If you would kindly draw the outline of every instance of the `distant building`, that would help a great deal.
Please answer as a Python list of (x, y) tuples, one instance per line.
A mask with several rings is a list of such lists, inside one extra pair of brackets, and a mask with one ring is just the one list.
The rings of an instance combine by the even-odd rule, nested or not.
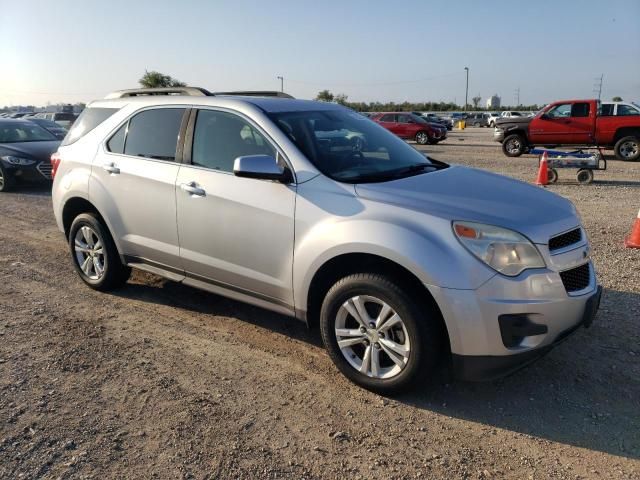
[(488, 98), (486, 104), (487, 109), (495, 109), (500, 107), (501, 105), (501, 98), (496, 94), (494, 94), (494, 95)]

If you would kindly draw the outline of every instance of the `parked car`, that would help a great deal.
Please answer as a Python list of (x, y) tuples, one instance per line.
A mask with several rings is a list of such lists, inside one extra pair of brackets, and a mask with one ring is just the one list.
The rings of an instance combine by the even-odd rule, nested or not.
[(489, 127), (494, 128), (498, 119), (501, 117), (501, 112), (493, 112), (488, 114), (487, 118), (487, 122)]
[(457, 124), (460, 120), (466, 120), (467, 116), (467, 114), (465, 113), (454, 112), (453, 114), (452, 112), (450, 117), (453, 125)]
[(17, 119), (34, 114), (34, 112), (14, 112), (16, 113), (11, 113), (9, 116), (9, 118)]
[(515, 111), (502, 111), (500, 115), (500, 119), (505, 119), (517, 117), (519, 118), (524, 116), (521, 112)]
[(77, 114), (66, 112), (43, 112), (35, 115), (36, 118), (41, 118), (56, 122), (61, 126), (67, 129), (71, 127), (77, 118)]
[(420, 116), (407, 112), (386, 112), (375, 115), (371, 119), (393, 133), (403, 139), (414, 140), (420, 145), (431, 144), (436, 144), (446, 138), (447, 134), (446, 127), (428, 122)]
[(0, 122), (0, 192), (4, 192), (12, 188), (18, 181), (31, 182), (40, 182), (51, 180), (51, 168), (50, 157), (56, 150), (60, 143), (53, 134), (30, 121), (19, 119), (12, 119), (2, 118)]
[(601, 115), (600, 110), (600, 102), (596, 100), (569, 100), (555, 102), (545, 107), (533, 117), (523, 117), (498, 120), (493, 139), (502, 143), (503, 152), (508, 156), (517, 157), (537, 145), (561, 145), (598, 146), (612, 149), (619, 160), (634, 161), (640, 160), (640, 115)]
[(447, 130), (452, 130), (453, 126), (451, 119), (436, 115), (437, 114), (431, 113), (411, 112), (418, 115), (430, 122), (439, 124), (444, 125)]
[[(211, 95), (200, 89), (180, 88), (167, 97), (146, 89), (121, 92), (87, 106), (53, 158), (55, 174), (52, 199), (56, 222), (68, 241), (71, 262), (88, 287), (105, 292), (126, 283), (133, 266), (180, 282), (286, 314), (320, 327), (323, 342), (336, 367), (353, 382), (375, 391), (388, 393), (416, 385), (433, 375), (440, 359), (450, 359), (455, 372), (464, 379), (486, 379), (509, 373), (541, 356), (582, 325), (588, 326), (596, 315), (601, 291), (590, 259), (588, 239), (572, 202), (541, 188), (493, 173), (431, 160), (380, 126), (341, 105), (293, 99)], [(335, 148), (315, 132), (356, 132), (366, 140), (364, 151)]]
[(466, 121), (466, 126), (479, 127), (484, 127), (489, 126), (488, 121), (488, 113), (472, 113), (467, 116)]
[(25, 119), (34, 123), (40, 126), (54, 135), (58, 140), (62, 140), (67, 134), (67, 130), (56, 122), (42, 118), (32, 117), (26, 117)]

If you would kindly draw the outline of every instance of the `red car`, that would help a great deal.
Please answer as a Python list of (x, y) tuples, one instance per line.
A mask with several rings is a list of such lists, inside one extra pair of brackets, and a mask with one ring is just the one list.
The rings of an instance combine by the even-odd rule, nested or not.
[(607, 111), (602, 112), (599, 100), (568, 100), (551, 103), (533, 117), (520, 117), (497, 120), (494, 135), (495, 140), (502, 143), (504, 153), (511, 157), (517, 157), (538, 145), (547, 146), (584, 146), (597, 146), (614, 149), (615, 156), (620, 160), (633, 161), (640, 161), (640, 110), (631, 108), (621, 116), (613, 116)]
[(425, 119), (411, 113), (403, 112), (385, 112), (375, 114), (370, 118), (374, 121), (401, 138), (415, 140), (419, 145), (430, 144), (436, 144), (446, 138), (447, 132), (446, 127), (427, 122)]

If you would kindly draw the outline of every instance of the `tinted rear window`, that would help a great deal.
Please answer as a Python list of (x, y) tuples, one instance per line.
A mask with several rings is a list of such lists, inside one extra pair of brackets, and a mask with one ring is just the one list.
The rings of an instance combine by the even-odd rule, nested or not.
[(64, 140), (62, 141), (61, 146), (72, 144), (95, 128), (116, 112), (119, 109), (113, 108), (86, 108), (80, 115), (69, 131)]
[(175, 160), (177, 141), (185, 108), (160, 108), (141, 112), (130, 119), (123, 152), (127, 155), (171, 161)]

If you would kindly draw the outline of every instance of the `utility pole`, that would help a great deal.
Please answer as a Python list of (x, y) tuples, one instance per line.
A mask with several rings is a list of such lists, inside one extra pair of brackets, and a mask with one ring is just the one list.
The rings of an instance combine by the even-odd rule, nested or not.
[(464, 109), (465, 113), (467, 111), (468, 99), (468, 91), (469, 71), (469, 67), (464, 67), (464, 68), (466, 72), (466, 83), (465, 102)]
[(602, 73), (600, 79), (596, 78), (595, 81), (593, 92), (598, 94), (598, 100), (602, 99), (601, 98), (602, 89), (603, 81), (603, 75)]
[(281, 92), (284, 92), (283, 86), (283, 82), (284, 80), (283, 76), (277, 76), (277, 79), (279, 79), (281, 83)]
[(517, 87), (514, 92), (514, 97), (516, 101), (515, 107), (516, 105), (516, 107), (520, 105), (520, 87)]

